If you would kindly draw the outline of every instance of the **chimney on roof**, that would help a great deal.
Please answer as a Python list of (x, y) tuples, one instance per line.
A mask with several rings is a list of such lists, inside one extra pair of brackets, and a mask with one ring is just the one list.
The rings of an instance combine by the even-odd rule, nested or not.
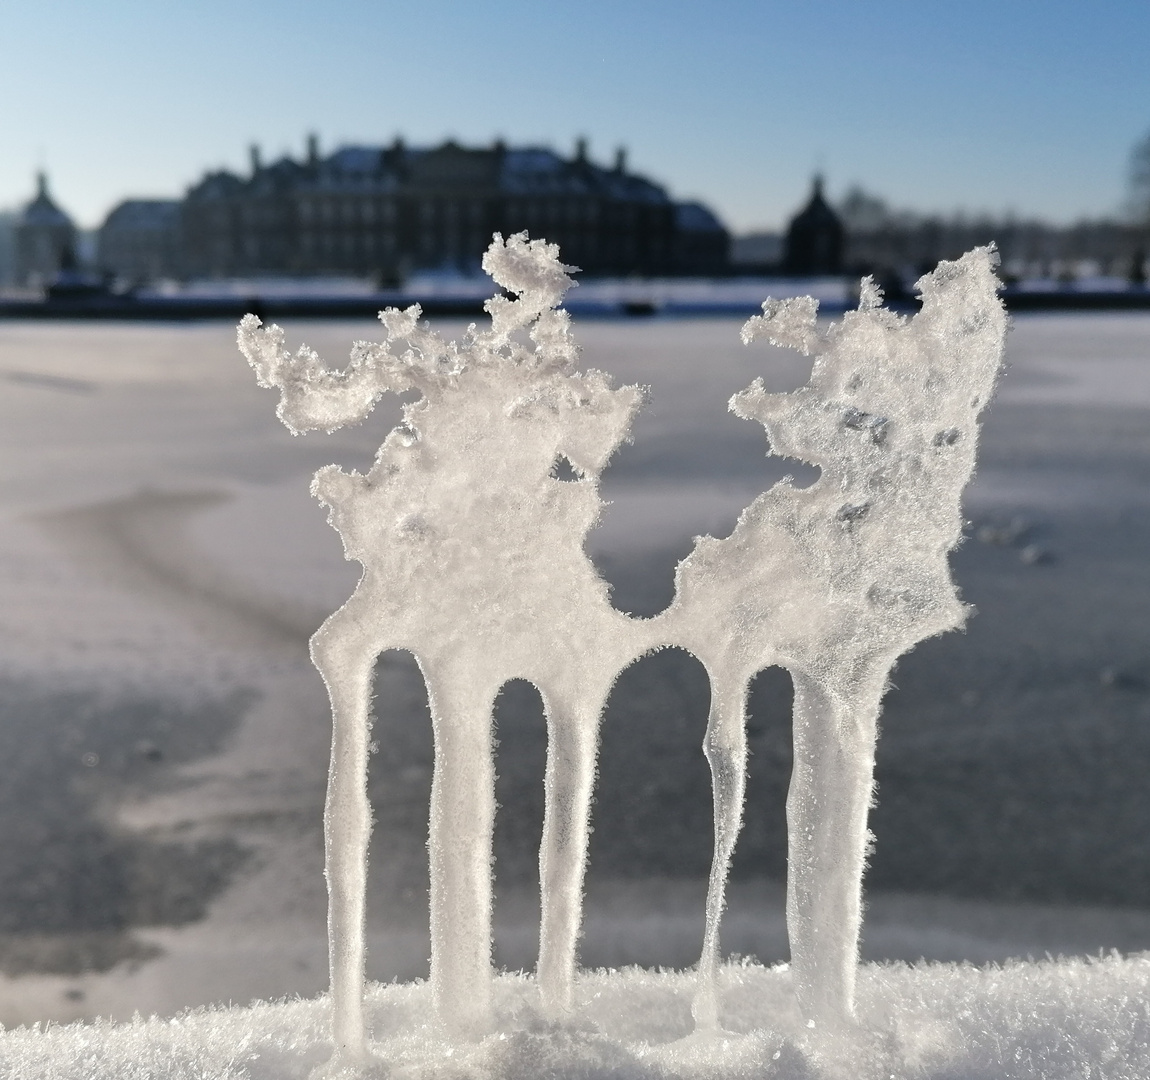
[(251, 170), (253, 177), (261, 170), (261, 158), (260, 149), (258, 144), (252, 143), (249, 148)]
[(310, 133), (307, 137), (307, 165), (314, 166), (318, 163), (319, 157), (319, 144), (318, 135), (314, 133)]
[(37, 196), (44, 198), (48, 197), (48, 182), (46, 173), (43, 169), (37, 172)]
[(626, 166), (627, 152), (626, 148), (621, 146), (617, 149), (614, 168), (616, 173), (623, 174), (626, 172)]
[(575, 157), (575, 162), (581, 164), (586, 163), (588, 155), (588, 140), (584, 137), (580, 137), (576, 140)]
[(493, 145), (493, 150), (496, 155), (501, 157), (506, 153), (507, 147), (503, 137), (497, 137)]
[(396, 135), (391, 144), (384, 152), (382, 158), (385, 167), (400, 176), (406, 175), (407, 168), (405, 143), (401, 136)]

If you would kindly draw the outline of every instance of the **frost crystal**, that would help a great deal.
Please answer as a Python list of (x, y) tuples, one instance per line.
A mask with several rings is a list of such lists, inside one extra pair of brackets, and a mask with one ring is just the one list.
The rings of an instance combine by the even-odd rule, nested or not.
[(959, 496), (974, 466), (978, 413), (994, 390), (1005, 326), (989, 249), (977, 250), (921, 279), (922, 311), (911, 320), (884, 310), (874, 283), (864, 281), (859, 309), (820, 335), (814, 300), (767, 301), (742, 330), (745, 343), (760, 337), (816, 356), (810, 384), (793, 394), (770, 394), (759, 380), (730, 401), (735, 414), (764, 424), (773, 451), (820, 466), (819, 482), (801, 491), (784, 481), (754, 500), (726, 540), (703, 537), (677, 570), (675, 602), (659, 617), (639, 621), (614, 610), (582, 543), (600, 514), (599, 474), (626, 435), (642, 394), (636, 386), (613, 389), (604, 373), (576, 371), (577, 351), (561, 301), (572, 281), (554, 246), (519, 235), (492, 243), (483, 266), (513, 296), (490, 299), (491, 328), (449, 343), (419, 323), (419, 307), (380, 313), (388, 335), (382, 344), (356, 343), (347, 369), (332, 373), (311, 350), (284, 351), (282, 331), (246, 316), (238, 340), (263, 385), (281, 389), (279, 416), (294, 433), (361, 421), (385, 392), (420, 391), (364, 476), (327, 466), (312, 485), (363, 574), (356, 593), (313, 637), (312, 654), (331, 695), (334, 727), (326, 827), (337, 1064), (367, 1060), (363, 1013), (365, 864), (371, 822), (365, 787), (372, 669), (381, 650), (404, 647), (416, 656), (429, 688), (436, 756), (430, 820), (432, 984), (440, 1020), (461, 1035), (489, 1031), (491, 1019), (492, 704), (502, 684), (516, 677), (535, 683), (546, 706), (548, 738), (538, 979), (544, 1011), (560, 1017), (571, 1007), (600, 713), (617, 674), (638, 656), (666, 645), (687, 648), (704, 662), (712, 683), (712, 706), (705, 746), (714, 781), (715, 851), (695, 1013), (700, 1027), (715, 1027), (718, 933), (728, 867), (741, 821), (746, 765), (744, 714), (748, 683), (761, 668), (780, 664), (795, 683), (795, 763), (787, 809), (790, 841), (788, 915), (795, 986), (804, 1015), (830, 1031), (851, 1021), (877, 715), (891, 665), (902, 652), (964, 620), (946, 560), (960, 533)]

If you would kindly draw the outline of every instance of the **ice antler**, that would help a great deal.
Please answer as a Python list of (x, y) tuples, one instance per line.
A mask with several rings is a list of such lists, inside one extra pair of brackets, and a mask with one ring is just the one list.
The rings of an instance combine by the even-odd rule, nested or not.
[[(365, 420), (384, 393), (419, 389), (424, 391), (457, 373), (460, 361), (452, 345), (419, 326), (420, 309), (417, 304), (403, 311), (388, 309), (379, 314), (388, 334), (384, 343), (355, 342), (348, 367), (341, 371), (329, 370), (314, 350), (302, 345), (294, 355), (283, 347), (285, 333), (277, 324), (264, 328), (258, 317), (248, 314), (241, 320), (237, 337), (240, 350), (255, 370), (259, 384), (282, 392), (276, 414), (294, 435), (313, 430), (330, 431)], [(409, 347), (398, 356), (393, 350), (394, 344), (404, 341)]]
[[(383, 343), (355, 342), (347, 368), (331, 371), (313, 350), (302, 345), (295, 354), (284, 348), (284, 331), (276, 325), (266, 327), (252, 314), (243, 317), (237, 332), (238, 347), (256, 372), (259, 385), (282, 392), (276, 415), (295, 434), (315, 430), (330, 431), (365, 420), (384, 393), (417, 389), (427, 394), (452, 383), (474, 355), (503, 355), (555, 369), (569, 368), (577, 357), (577, 349), (570, 336), (568, 314), (556, 308), (574, 282), (557, 258), (558, 247), (517, 234), (505, 241), (497, 234), (482, 264), (498, 284), (518, 295), (514, 299), (498, 295), (484, 304), (492, 320), (490, 329), (465, 341), (463, 349), (420, 324), (421, 308), (416, 304), (402, 311), (391, 307), (379, 313), (387, 334)], [(533, 353), (512, 341), (513, 332), (528, 327), (536, 348)]]

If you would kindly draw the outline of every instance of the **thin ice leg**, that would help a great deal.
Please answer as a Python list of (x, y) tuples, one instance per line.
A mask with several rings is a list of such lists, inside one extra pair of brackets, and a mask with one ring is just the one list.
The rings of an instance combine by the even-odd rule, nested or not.
[(598, 696), (593, 702), (576, 703), (572, 708), (560, 696), (548, 694), (548, 750), (545, 784), (545, 814), (540, 858), (541, 916), (538, 977), (544, 1009), (551, 1015), (561, 1015), (572, 1008), (577, 942), (581, 926), (583, 889), (589, 834), (589, 820), (597, 750), (598, 728), (603, 703)]
[(863, 875), (868, 846), (867, 816), (871, 804), (877, 720), (886, 674), (885, 670), (849, 682), (852, 689), (833, 695), (800, 672), (794, 675), (794, 766), (787, 802), (789, 844), (787, 916), (795, 991), (805, 1018), (832, 1027), (852, 1022), (861, 920)]
[(327, 686), (332, 708), (333, 730), (331, 761), (324, 819), (326, 872), (329, 898), (328, 923), (331, 989), (333, 1004), (333, 1033), (336, 1060), (359, 1062), (368, 1059), (362, 1000), (365, 974), (365, 927), (366, 863), (372, 820), (366, 789), (372, 676), (378, 650), (356, 630), (356, 618), (348, 614), (351, 604), (329, 618), (312, 639), (310, 653)]
[(432, 941), (431, 980), (440, 1019), (454, 1032), (470, 1038), (490, 1031), (492, 983), (492, 840), (495, 806), (492, 748), (492, 710), (496, 688), (475, 687), (474, 674), (467, 669), (426, 670), (435, 736), (435, 769), (432, 787), (429, 839), (431, 884), (430, 911)]
[(698, 988), (692, 1011), (698, 1028), (716, 1028), (719, 1024), (716, 977), (720, 961), (720, 923), (725, 904), (725, 890), (734, 848), (741, 828), (745, 790), (747, 757), (745, 727), (745, 711), (748, 682), (742, 675), (732, 679), (712, 676), (712, 703), (704, 746), (712, 777), (714, 825), (714, 851), (707, 896), (705, 937), (698, 969)]

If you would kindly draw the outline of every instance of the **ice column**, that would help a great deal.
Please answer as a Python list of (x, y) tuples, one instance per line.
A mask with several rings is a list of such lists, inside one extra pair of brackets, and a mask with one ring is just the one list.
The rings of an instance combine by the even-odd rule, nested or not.
[(820, 336), (814, 300), (767, 301), (742, 330), (745, 343), (760, 337), (816, 356), (810, 383), (792, 394), (770, 394), (759, 380), (730, 401), (736, 415), (763, 422), (773, 452), (820, 466), (818, 482), (800, 491), (784, 480), (752, 502), (727, 539), (702, 538), (678, 569), (676, 600), (663, 618), (665, 635), (695, 652), (711, 673), (713, 704), (705, 745), (714, 781), (716, 843), (696, 1017), (703, 1026), (718, 1022), (713, 979), (718, 960), (718, 926), (730, 857), (741, 819), (746, 758), (743, 712), (748, 682), (762, 668), (779, 664), (790, 671), (795, 685), (794, 767), (787, 803), (789, 843), (787, 918), (796, 991), (807, 1018), (832, 1025), (848, 1022), (852, 1013), (878, 712), (890, 669), (898, 657), (923, 639), (962, 625), (966, 613), (952, 584), (947, 556), (961, 536), (960, 495), (974, 468), (979, 414), (991, 396), (1001, 363), (1006, 318), (997, 294), (994, 251), (979, 248), (921, 278), (922, 309), (911, 319), (885, 310), (874, 283), (864, 281), (859, 308)]

